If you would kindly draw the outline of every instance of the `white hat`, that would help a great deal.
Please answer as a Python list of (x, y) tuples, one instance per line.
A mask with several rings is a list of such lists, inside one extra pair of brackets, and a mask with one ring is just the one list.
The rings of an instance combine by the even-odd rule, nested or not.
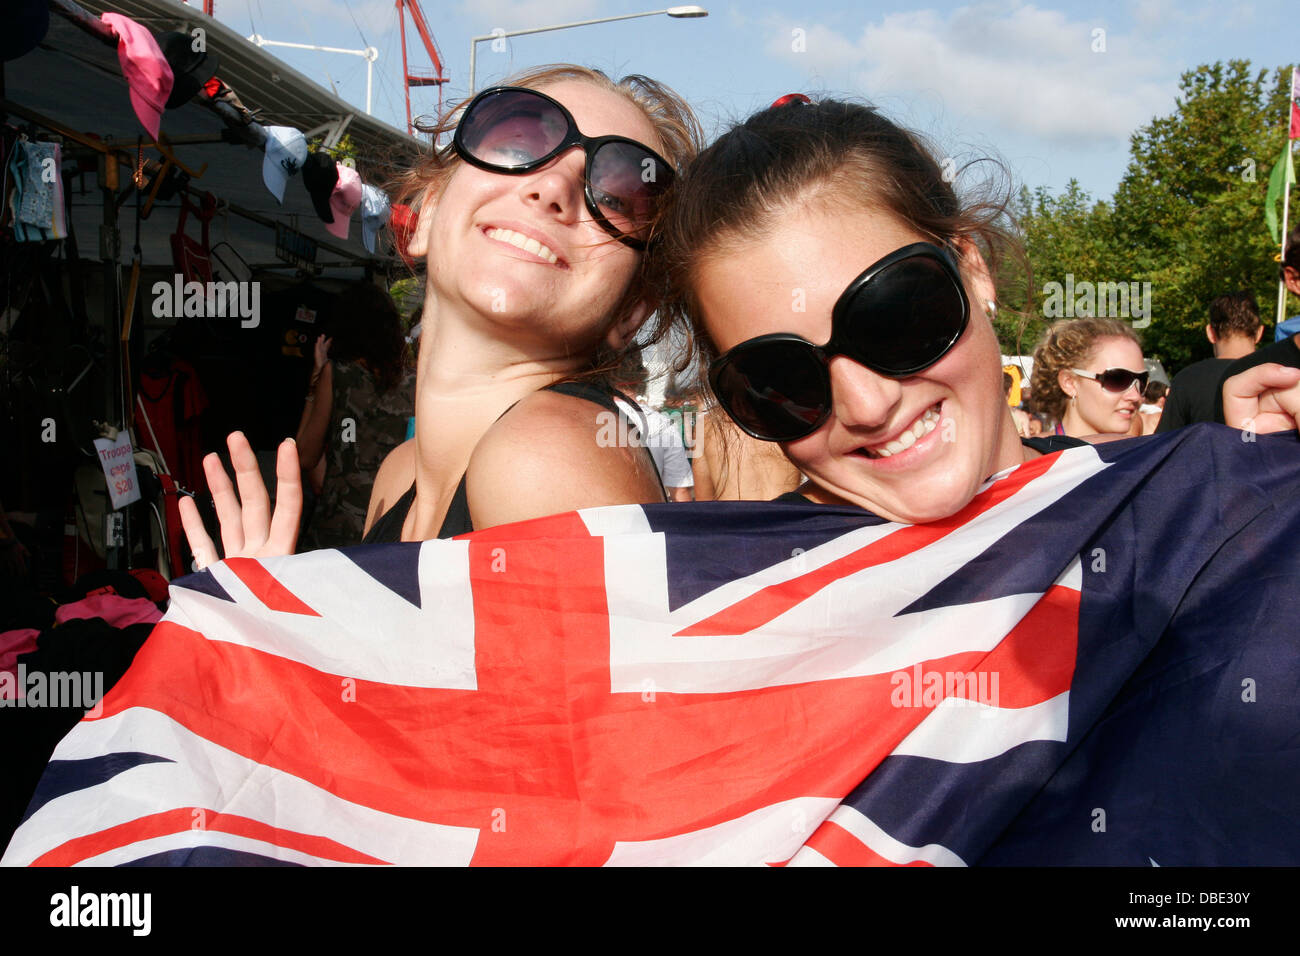
[(389, 220), (391, 213), (390, 201), (383, 191), (368, 184), (363, 184), (361, 205), (363, 236), (363, 241), (368, 252), (374, 253), (377, 233)]
[(288, 127), (269, 126), (264, 128), (267, 135), (263, 168), (264, 183), (281, 204), (289, 177), (298, 171), (306, 160), (308, 153), (307, 143), (304, 134), (296, 128)]

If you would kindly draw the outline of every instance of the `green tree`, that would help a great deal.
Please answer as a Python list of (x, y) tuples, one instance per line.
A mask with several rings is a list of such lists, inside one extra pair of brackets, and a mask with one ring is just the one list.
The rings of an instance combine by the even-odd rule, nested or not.
[(1263, 200), (1272, 163), (1281, 152), (1290, 82), (1290, 67), (1278, 69), (1270, 82), (1267, 70), (1252, 71), (1249, 61), (1236, 60), (1200, 66), (1183, 74), (1175, 112), (1140, 129), (1132, 138), (1130, 164), (1115, 194), (1112, 243), (1117, 255), (1127, 257), (1135, 276), (1153, 282), (1153, 323), (1144, 335), (1145, 347), (1175, 369), (1211, 353), (1203, 331), (1209, 302), (1219, 294), (1245, 288), (1255, 293), (1266, 321), (1271, 319), (1276, 280), (1275, 252), (1263, 223)]
[(1031, 312), (1042, 322), (1043, 283), (1062, 280), (1066, 272), (1093, 281), (1152, 283), (1152, 322), (1141, 334), (1147, 354), (1161, 359), (1170, 373), (1211, 353), (1203, 331), (1209, 302), (1219, 294), (1244, 289), (1255, 292), (1265, 321), (1271, 324), (1277, 277), (1276, 253), (1264, 225), (1263, 208), (1268, 176), (1284, 142), (1291, 67), (1253, 71), (1247, 60), (1198, 66), (1182, 75), (1174, 112), (1154, 119), (1132, 135), (1127, 169), (1111, 201), (1095, 202), (1074, 183), (1055, 198), (1044, 189), (1022, 194), (1016, 210), (1033, 270), (1038, 297)]
[(1044, 186), (1032, 191), (1023, 188), (1012, 206), (1031, 269), (1032, 294), (1014, 303), (1015, 312), (997, 321), (999, 337), (1005, 351), (1031, 353), (1047, 325), (1057, 317), (1044, 314), (1043, 288), (1048, 282), (1065, 283), (1069, 274), (1081, 281), (1093, 281), (1106, 274), (1112, 263), (1107, 241), (1111, 209), (1105, 202), (1097, 202), (1072, 179), (1063, 194), (1054, 197)]

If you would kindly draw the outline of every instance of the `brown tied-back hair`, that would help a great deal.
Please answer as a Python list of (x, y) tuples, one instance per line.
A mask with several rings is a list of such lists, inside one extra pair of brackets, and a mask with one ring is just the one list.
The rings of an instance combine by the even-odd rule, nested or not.
[(1031, 391), (1035, 408), (1050, 415), (1058, 421), (1063, 421), (1069, 399), (1059, 384), (1059, 372), (1077, 367), (1085, 368), (1101, 340), (1109, 338), (1127, 338), (1140, 345), (1140, 341), (1129, 325), (1121, 321), (1107, 318), (1079, 318), (1056, 322), (1047, 329), (1042, 340), (1034, 351), (1034, 362)]
[[(678, 172), (700, 151), (704, 136), (695, 115), (683, 98), (666, 85), (642, 75), (628, 75), (617, 81), (600, 71), (568, 63), (531, 68), (496, 84), (538, 89), (564, 81), (586, 82), (627, 99), (645, 114), (660, 139), (657, 150)], [(399, 175), (389, 187), (395, 203), (407, 204), (416, 214), (427, 195), (440, 196), (456, 167), (462, 162), (450, 145), (431, 151)], [(649, 278), (647, 256), (643, 255), (638, 272), (610, 317), (612, 323), (628, 313), (641, 299), (656, 304), (655, 289)], [(471, 97), (457, 102), (436, 123), (414, 125), (436, 145), (441, 137), (450, 137)], [(606, 378), (618, 366), (621, 354), (601, 344), (590, 368), (578, 378)], [(669, 325), (657, 312), (652, 314), (636, 339), (646, 344), (660, 341), (668, 332)], [(658, 230), (652, 225), (652, 241)]]
[(794, 103), (768, 108), (737, 124), (696, 157), (669, 200), (651, 258), (651, 273), (660, 290), (660, 312), (688, 333), (689, 343), (679, 369), (697, 360), (701, 373), (718, 353), (704, 327), (694, 287), (699, 268), (711, 257), (742, 250), (745, 242), (764, 235), (792, 209), (815, 201), (852, 202), (887, 213), (928, 240), (953, 250), (957, 240), (969, 240), (983, 254), (994, 277), (1008, 258), (1021, 268), (1029, 284), (1029, 264), (1022, 247), (1008, 232), (1009, 179), (999, 163), (993, 163), (1004, 175), (975, 187), (963, 201), (922, 137), (893, 123), (872, 106), (829, 98), (815, 103)]

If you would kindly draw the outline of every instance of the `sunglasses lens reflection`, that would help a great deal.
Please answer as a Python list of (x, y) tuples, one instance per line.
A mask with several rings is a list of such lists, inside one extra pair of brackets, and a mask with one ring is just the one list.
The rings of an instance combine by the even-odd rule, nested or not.
[(735, 351), (717, 371), (713, 382), (715, 391), (728, 413), (748, 430), (768, 440), (788, 441), (810, 433), (825, 415), (830, 403), (829, 385), (824, 364), (811, 345), (788, 341), (777, 341), (757, 344)]
[(609, 222), (623, 234), (635, 235), (642, 234), (652, 221), (660, 199), (671, 178), (669, 171), (663, 168), (663, 163), (647, 150), (631, 143), (607, 142), (599, 147), (591, 163), (591, 188), (596, 205)]
[(903, 375), (920, 371), (940, 359), (960, 336), (964, 325), (964, 308), (962, 295), (941, 262), (928, 256), (914, 256), (882, 270), (860, 289), (850, 302), (846, 311), (846, 337), (851, 348), (872, 367), (884, 374)]
[(1098, 376), (1098, 382), (1108, 391), (1118, 393), (1128, 392), (1136, 382), (1138, 392), (1145, 390), (1149, 377), (1147, 372), (1137, 373), (1124, 369), (1109, 369)]
[(544, 158), (563, 143), (568, 132), (568, 122), (562, 112), (544, 98), (521, 91), (506, 91), (485, 96), (467, 111), (457, 129), (461, 144), (476, 160), (506, 169), (520, 168)]

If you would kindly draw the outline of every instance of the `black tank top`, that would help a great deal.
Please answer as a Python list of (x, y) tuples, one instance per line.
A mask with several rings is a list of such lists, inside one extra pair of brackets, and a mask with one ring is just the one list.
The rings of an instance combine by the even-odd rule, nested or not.
[[(415, 498), (416, 486), (413, 482), (411, 487), (391, 508), (378, 518), (363, 539), (363, 544), (400, 542), (403, 525)], [(557, 382), (543, 389), (584, 399), (616, 413), (629, 423), (630, 428), (636, 431), (636, 425), (629, 420), (614, 398), (616, 393), (606, 387), (584, 382)], [(467, 500), (466, 475), (463, 474), (451, 501), (446, 515), (437, 535), (439, 539), (451, 538), (474, 530)]]

